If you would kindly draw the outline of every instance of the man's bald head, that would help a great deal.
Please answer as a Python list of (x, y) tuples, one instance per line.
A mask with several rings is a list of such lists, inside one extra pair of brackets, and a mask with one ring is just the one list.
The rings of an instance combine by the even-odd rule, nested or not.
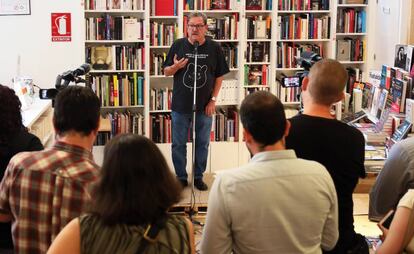
[(335, 60), (329, 59), (324, 59), (315, 63), (310, 70), (308, 77), (309, 80), (308, 87), (309, 92), (314, 102), (319, 104), (326, 105), (330, 105), (342, 99), (343, 94), (344, 90), (348, 77), (347, 72), (341, 63)]

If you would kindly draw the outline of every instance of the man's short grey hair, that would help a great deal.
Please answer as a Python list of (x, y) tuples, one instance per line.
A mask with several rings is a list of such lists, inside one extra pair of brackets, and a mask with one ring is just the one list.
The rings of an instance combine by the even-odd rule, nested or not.
[(207, 24), (207, 17), (204, 13), (198, 12), (191, 12), (188, 17), (188, 20), (192, 19), (190, 18), (202, 17), (204, 24)]

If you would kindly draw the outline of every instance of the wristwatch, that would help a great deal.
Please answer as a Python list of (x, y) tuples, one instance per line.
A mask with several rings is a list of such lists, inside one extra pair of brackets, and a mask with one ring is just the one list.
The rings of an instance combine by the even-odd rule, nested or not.
[(211, 97), (211, 101), (212, 101), (216, 102), (216, 98), (217, 97), (213, 96)]

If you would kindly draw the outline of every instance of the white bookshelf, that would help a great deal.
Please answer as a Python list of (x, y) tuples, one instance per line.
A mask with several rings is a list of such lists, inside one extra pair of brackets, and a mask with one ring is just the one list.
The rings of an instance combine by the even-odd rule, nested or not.
[[(329, 0), (329, 10), (283, 10), (278, 8), (279, 1), (273, 1), (272, 10), (246, 10), (245, 0), (230, 0), (234, 8), (229, 10), (198, 10), (213, 18), (221, 18), (235, 14), (239, 16), (237, 39), (216, 39), (221, 44), (230, 44), (238, 49), (237, 66), (230, 68), (230, 73), (225, 75), (225, 79), (238, 79), (238, 104), (221, 104), (216, 106), (226, 108), (232, 106), (238, 107), (242, 100), (251, 89), (265, 89), (277, 95), (278, 89), (277, 77), (281, 75), (292, 76), (304, 69), (298, 66), (278, 66), (277, 58), (279, 54), (277, 48), (280, 44), (299, 45), (318, 44), (322, 49), (326, 58), (336, 58), (337, 39), (348, 38), (361, 38), (365, 40), (367, 49), (363, 61), (341, 61), (345, 66), (362, 69), (367, 75), (367, 69), (369, 65), (368, 52), (368, 26), (371, 4), (339, 4), (339, 0)], [(177, 24), (177, 38), (184, 38), (184, 18), (195, 10), (184, 10), (184, 0), (177, 0), (178, 15), (172, 16), (158, 16), (151, 14), (149, 7), (153, 1), (147, 0), (140, 0), (145, 2), (146, 10), (84, 10), (85, 17), (99, 17), (106, 14), (117, 17), (122, 16), (135, 17), (143, 20), (144, 28), (144, 35), (142, 39), (132, 40), (84, 40), (84, 47), (105, 45), (109, 46), (116, 45), (144, 45), (145, 51), (145, 65), (142, 69), (126, 70), (92, 70), (90, 75), (107, 75), (122, 74), (131, 75), (135, 73), (144, 77), (145, 81), (144, 104), (137, 106), (103, 107), (105, 112), (117, 110), (125, 111), (131, 110), (142, 114), (144, 119), (144, 134), (150, 138), (150, 117), (157, 114), (169, 114), (171, 109), (155, 110), (150, 107), (150, 101), (151, 89), (172, 89), (172, 76), (167, 77), (160, 73), (154, 74), (151, 70), (152, 53), (166, 54), (170, 48), (170, 44), (162, 45), (151, 45), (150, 40), (150, 22), (158, 22), (164, 24)], [(280, 17), (295, 15), (295, 17), (305, 17), (310, 15), (316, 18), (330, 16), (329, 38), (281, 38), (279, 31)], [(343, 10), (349, 8), (366, 11), (366, 31), (362, 33), (346, 33), (337, 31), (338, 13)], [(237, 159), (229, 164), (236, 166), (247, 161), (247, 156), (242, 139), (241, 123), (239, 123), (239, 142), (212, 142), (211, 149), (211, 157), (213, 161), (222, 151), (236, 151)], [(271, 17), (271, 29), (269, 38), (247, 38), (246, 19), (254, 16)], [(258, 67), (266, 64), (268, 70), (268, 79), (266, 85), (247, 85), (245, 73), (245, 68)], [(252, 43), (269, 44), (269, 59), (258, 62), (249, 62), (245, 57), (247, 46)], [(286, 108), (298, 108), (301, 104), (296, 101), (282, 101)], [(166, 155), (170, 156), (171, 144), (158, 144), (162, 148)], [(221, 166), (213, 164), (214, 169)], [(222, 164), (223, 167), (231, 166)]]

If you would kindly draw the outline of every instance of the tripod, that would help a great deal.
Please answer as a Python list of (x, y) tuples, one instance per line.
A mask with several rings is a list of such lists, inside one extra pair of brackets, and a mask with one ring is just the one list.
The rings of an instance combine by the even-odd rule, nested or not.
[(195, 192), (194, 188), (195, 174), (195, 170), (196, 148), (196, 118), (197, 108), (196, 104), (197, 100), (196, 98), (197, 92), (196, 94), (197, 86), (197, 70), (198, 50), (199, 42), (195, 40), (194, 45), (194, 74), (193, 91), (193, 95), (192, 118), (192, 167), (191, 188), (190, 203), (190, 207), (189, 211), (187, 211), (190, 221), (194, 224), (201, 226), (205, 225), (204, 224), (196, 220), (194, 220), (193, 216), (197, 213), (194, 208), (195, 208)]

